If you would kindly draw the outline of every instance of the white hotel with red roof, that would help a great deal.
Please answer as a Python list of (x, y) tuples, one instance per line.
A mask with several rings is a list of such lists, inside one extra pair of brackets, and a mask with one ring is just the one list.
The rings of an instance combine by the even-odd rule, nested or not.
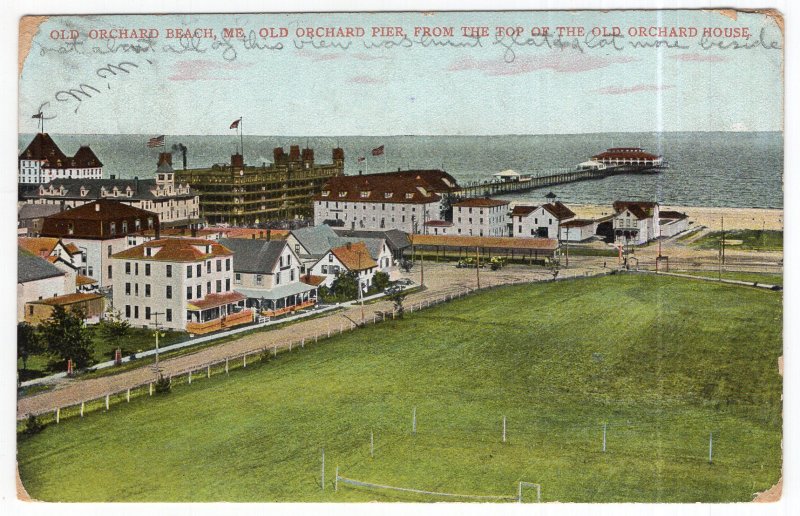
[(233, 252), (218, 242), (201, 239), (156, 239), (131, 248), (113, 255), (113, 305), (133, 326), (156, 327), (185, 331), (194, 334), (202, 334), (253, 321), (252, 311), (244, 308), (246, 296), (233, 290)]
[(422, 233), (427, 221), (441, 219), (442, 195), (457, 190), (457, 183), (453, 177), (441, 170), (409, 170), (389, 173), (335, 177), (328, 180), (320, 194), (314, 197), (314, 225), (326, 224), (350, 230), (369, 230), (396, 229), (409, 233)]

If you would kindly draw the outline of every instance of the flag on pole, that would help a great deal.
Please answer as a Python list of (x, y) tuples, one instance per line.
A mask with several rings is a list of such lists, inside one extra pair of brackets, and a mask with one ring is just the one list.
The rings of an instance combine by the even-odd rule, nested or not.
[(364, 157), (358, 157), (357, 160), (358, 163), (361, 163), (365, 161), (367, 159)]
[(240, 123), (242, 119), (240, 118), (231, 123), (230, 128), (230, 129), (234, 129), (238, 128)]
[(149, 139), (147, 145), (150, 148), (160, 147), (164, 147), (165, 145), (165, 135), (160, 135), (160, 136)]
[(375, 156), (379, 156), (384, 154), (384, 145), (382, 145), (378, 147), (373, 149), (372, 151), (372, 155)]

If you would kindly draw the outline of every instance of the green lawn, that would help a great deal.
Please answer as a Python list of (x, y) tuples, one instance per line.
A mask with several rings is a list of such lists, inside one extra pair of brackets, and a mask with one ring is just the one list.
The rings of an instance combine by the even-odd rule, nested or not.
[[(19, 439), (18, 460), (22, 480), (34, 499), (60, 501), (437, 501), (441, 498), (341, 486), (333, 493), (335, 467), (343, 476), (369, 482), (434, 491), (515, 496), (518, 480), (541, 483), (543, 501), (742, 502), (779, 480), (781, 464), (781, 379), (776, 370), (781, 348), (781, 293), (653, 275), (615, 275), (607, 277), (495, 289), (323, 342), (244, 369), (179, 386), (168, 396), (137, 398), (130, 403), (49, 425), (41, 434)], [(326, 448), (326, 491), (320, 491), (320, 449)], [(714, 464), (708, 464), (709, 432), (714, 432)], [(602, 424), (608, 424), (607, 453), (602, 452)], [(503, 415), (508, 421), (508, 443), (501, 442)], [(411, 435), (411, 414), (416, 406), (417, 434)], [(375, 435), (375, 457), (369, 455), (370, 431)]]
[[(725, 232), (726, 249), (736, 249), (770, 251), (781, 251), (783, 248), (783, 232), (775, 230), (734, 230)], [(722, 236), (722, 231), (716, 231), (707, 234), (691, 243), (691, 245), (702, 249), (719, 249)]]
[[(99, 326), (88, 326), (88, 330), (92, 340), (94, 362), (98, 363), (113, 360), (116, 348), (120, 348), (123, 356), (155, 348), (155, 338), (152, 330), (140, 328), (129, 328), (125, 336), (113, 341), (104, 338), (98, 333)], [(63, 371), (51, 365), (52, 357), (44, 354), (30, 356), (27, 363), (27, 370), (22, 371), (22, 360), (18, 359), (17, 367), (22, 381), (32, 378), (36, 378)], [(186, 332), (163, 331), (164, 337), (160, 338), (159, 347), (164, 347), (188, 339)]]

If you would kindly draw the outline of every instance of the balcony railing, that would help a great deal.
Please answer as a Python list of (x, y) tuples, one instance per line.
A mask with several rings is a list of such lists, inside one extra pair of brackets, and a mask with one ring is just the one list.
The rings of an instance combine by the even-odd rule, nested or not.
[(186, 332), (193, 334), (205, 334), (231, 327), (249, 323), (253, 321), (253, 314), (251, 310), (247, 309), (237, 313), (228, 314), (227, 316), (200, 323), (192, 322), (187, 323), (186, 328)]

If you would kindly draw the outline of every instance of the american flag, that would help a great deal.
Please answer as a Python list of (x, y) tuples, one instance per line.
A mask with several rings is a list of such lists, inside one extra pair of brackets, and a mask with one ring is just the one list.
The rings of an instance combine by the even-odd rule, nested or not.
[(234, 129), (238, 128), (242, 120), (242, 118), (239, 118), (231, 123), (230, 128), (230, 129)]
[(365, 161), (367, 159), (364, 157), (358, 157), (357, 160), (358, 163), (361, 163)]
[(372, 155), (375, 156), (379, 156), (384, 154), (384, 145), (379, 146), (379, 147), (372, 149)]
[(160, 147), (164, 147), (165, 145), (165, 135), (160, 135), (160, 136), (149, 139), (147, 145), (150, 148)]

